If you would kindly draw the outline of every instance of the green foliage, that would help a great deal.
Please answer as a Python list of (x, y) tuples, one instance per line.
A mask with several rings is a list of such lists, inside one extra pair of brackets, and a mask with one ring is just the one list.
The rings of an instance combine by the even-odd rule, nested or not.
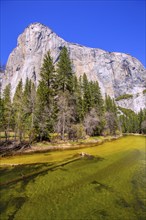
[(76, 112), (78, 100), (77, 94), (79, 94), (78, 87), (78, 81), (76, 77), (74, 75), (72, 69), (72, 65), (69, 56), (69, 54), (66, 47), (63, 47), (60, 53), (59, 62), (58, 60), (57, 69), (56, 79), (57, 85), (57, 99), (56, 97), (57, 105), (57, 114), (55, 127), (55, 131), (59, 132), (61, 135), (61, 139), (64, 140), (65, 136), (65, 134), (68, 134), (71, 126), (71, 124), (75, 122), (75, 118), (77, 118)]
[(86, 74), (84, 72), (83, 79), (83, 85), (82, 83), (83, 87), (83, 101), (84, 111), (84, 115), (88, 112), (90, 111), (92, 102), (91, 94), (91, 90), (90, 85), (87, 78)]
[(76, 82), (74, 94), (75, 98), (76, 108), (76, 121), (77, 123), (81, 123), (83, 121), (84, 117), (84, 103), (83, 98), (82, 83), (82, 77), (80, 77), (79, 80), (75, 80)]
[(5, 137), (7, 141), (9, 138), (9, 132), (12, 127), (12, 109), (11, 96), (10, 98), (11, 94), (11, 85), (9, 84), (5, 87), (3, 95), (3, 100), (1, 97), (0, 103), (1, 101), (0, 106), (1, 104), (0, 108), (1, 107), (0, 113), (1, 121), (1, 130), (4, 130), (5, 132)]
[(135, 114), (133, 113), (135, 112), (130, 109), (128, 109), (118, 106), (118, 108), (123, 114), (127, 116), (131, 114)]
[(3, 131), (4, 129), (4, 101), (0, 96), (0, 131)]
[(94, 109), (95, 107), (98, 113), (98, 116), (103, 116), (104, 114), (104, 103), (101, 93), (99, 85), (97, 81), (96, 82), (92, 82), (91, 80), (90, 85), (91, 90), (92, 106)]
[(117, 101), (124, 99), (125, 99), (133, 98), (133, 95), (131, 94), (124, 94), (120, 96), (115, 99)]
[(142, 124), (145, 119), (146, 121), (146, 111), (144, 108), (142, 111), (142, 108), (138, 114), (137, 114), (133, 111), (129, 109), (121, 108), (123, 107), (118, 107), (119, 109), (122, 113), (123, 114), (119, 116), (121, 117), (119, 117), (122, 129), (122, 132), (125, 133), (143, 133)]
[[(22, 80), (18, 83), (12, 104), (10, 97), (11, 93), (9, 84), (4, 91), (4, 97), (0, 101), (0, 115), (1, 123), (0, 121), (1, 130), (5, 132), (6, 139), (8, 139), (8, 135), (9, 131), (15, 131), (15, 138), (19, 137), (19, 141), (25, 140), (27, 138), (31, 144), (35, 140), (43, 141), (44, 140), (52, 140), (50, 134), (55, 133), (63, 140), (68, 137), (72, 139), (80, 139), (79, 135), (84, 136), (82, 134), (85, 129), (86, 134), (91, 136), (102, 135), (116, 135), (122, 132), (145, 133), (145, 127), (146, 113), (144, 109), (137, 114), (130, 110), (120, 107), (117, 109), (115, 102), (111, 97), (106, 95), (104, 101), (103, 99), (98, 82), (89, 81), (85, 73), (78, 79), (73, 72), (72, 68), (72, 64), (66, 47), (63, 47), (60, 53), (59, 59), (57, 66), (56, 72), (50, 52), (48, 51), (44, 58), (40, 73), (41, 78), (36, 92), (36, 86), (27, 77), (25, 85), (22, 85)], [(115, 100), (119, 100), (133, 97), (129, 94), (124, 94)]]
[(143, 89), (143, 94), (146, 94), (146, 88), (144, 91)]
[(43, 104), (49, 105), (52, 101), (52, 98), (54, 94), (55, 90), (54, 92), (55, 71), (52, 58), (51, 59), (50, 51), (48, 51), (44, 58), (43, 64), (41, 70), (41, 74), (40, 72), (42, 86), (41, 87), (43, 86), (43, 90), (42, 93), (43, 91), (42, 97), (46, 103)]
[(89, 82), (85, 73), (84, 72), (83, 79), (81, 76), (79, 79), (78, 85), (78, 89), (77, 98), (78, 96), (77, 109), (78, 113), (77, 114), (79, 118), (79, 122), (82, 122), (86, 116), (90, 113), (92, 109), (95, 109), (98, 120), (100, 117), (100, 121), (104, 126), (104, 103), (100, 90), (98, 83), (99, 82)]
[(32, 83), (27, 77), (26, 83), (24, 88), (23, 97), (23, 106), (24, 114), (24, 124), (26, 133), (29, 137), (29, 142), (31, 143), (35, 138), (35, 129), (34, 125), (35, 113), (36, 94), (36, 89), (34, 83)]
[(117, 108), (115, 102), (110, 96), (106, 94), (105, 99), (105, 111), (108, 112), (113, 112), (116, 116), (117, 112)]
[(113, 99), (109, 98), (111, 97), (106, 95), (105, 100), (105, 112), (106, 110), (105, 117), (106, 121), (105, 124), (104, 133), (106, 133), (116, 135), (117, 131), (120, 129), (119, 125), (118, 114), (117, 116), (118, 111), (117, 113), (117, 108), (115, 103)]
[(141, 132), (144, 134), (146, 134), (146, 120), (144, 120), (143, 122), (142, 120), (141, 127)]
[(35, 116), (35, 126), (37, 135), (39, 140), (41, 141), (44, 139), (48, 139), (49, 137), (49, 132), (52, 132), (53, 128), (54, 112), (54, 108), (55, 108), (54, 104), (55, 86), (54, 82), (55, 76), (54, 72), (55, 72), (54, 68), (53, 61), (50, 55), (50, 52), (49, 52), (45, 55), (43, 64), (41, 70), (41, 80), (39, 83), (39, 85), (37, 91), (36, 101)]
[(19, 81), (21, 82), (19, 82), (17, 87), (16, 90), (13, 100), (14, 117), (15, 123), (15, 131), (17, 135), (18, 133), (19, 139), (20, 143), (21, 142), (23, 138), (24, 128), (24, 115), (23, 104), (22, 100), (23, 94), (23, 89), (22, 80)]
[(58, 87), (58, 91), (63, 91), (63, 92), (67, 91), (72, 92), (73, 90), (73, 75), (71, 63), (68, 52), (66, 47), (63, 47), (60, 53), (59, 62), (58, 60), (57, 69), (57, 78), (56, 76)]
[(29, 139), (30, 144), (34, 139), (35, 137), (34, 121), (35, 117), (35, 108), (36, 90), (34, 85), (27, 77), (26, 82), (26, 83), (23, 90), (22, 80), (19, 82), (14, 95), (13, 102), (13, 114), (12, 112), (13, 118), (13, 122), (14, 126), (13, 130), (15, 131), (15, 138), (18, 137), (20, 142), (26, 139), (26, 135)]
[(86, 133), (85, 132), (84, 126), (81, 124), (73, 124), (70, 129), (69, 132), (69, 138), (72, 140), (76, 140), (85, 138)]
[[(146, 108), (145, 110), (143, 109), (142, 111), (142, 108), (138, 114), (137, 114), (139, 126), (139, 133), (143, 133), (144, 130), (142, 124), (146, 119)], [(145, 132), (144, 131), (144, 133), (145, 133)]]

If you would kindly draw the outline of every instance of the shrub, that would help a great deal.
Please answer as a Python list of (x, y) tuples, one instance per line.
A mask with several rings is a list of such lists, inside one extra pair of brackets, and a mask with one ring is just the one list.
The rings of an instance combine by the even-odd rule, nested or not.
[(50, 137), (51, 142), (56, 142), (61, 139), (61, 135), (58, 133), (52, 133), (51, 132)]
[(124, 99), (125, 99), (133, 98), (133, 95), (131, 94), (124, 94), (120, 96), (115, 99), (117, 101)]
[(85, 138), (85, 134), (86, 136), (85, 131), (85, 130), (82, 124), (75, 124), (77, 125), (72, 125), (69, 132), (69, 139), (76, 140)]
[(123, 114), (128, 116), (131, 115), (135, 114), (135, 112), (130, 109), (125, 108), (118, 106), (118, 108)]

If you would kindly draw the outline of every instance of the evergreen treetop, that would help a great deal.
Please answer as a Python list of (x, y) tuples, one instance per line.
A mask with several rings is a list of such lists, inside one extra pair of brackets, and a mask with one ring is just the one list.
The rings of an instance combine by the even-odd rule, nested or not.
[(65, 92), (66, 91), (72, 92), (73, 88), (73, 75), (72, 66), (69, 56), (69, 54), (66, 47), (63, 47), (60, 53), (59, 61), (58, 62), (57, 67), (57, 71), (58, 75), (57, 73), (58, 90), (61, 91)]

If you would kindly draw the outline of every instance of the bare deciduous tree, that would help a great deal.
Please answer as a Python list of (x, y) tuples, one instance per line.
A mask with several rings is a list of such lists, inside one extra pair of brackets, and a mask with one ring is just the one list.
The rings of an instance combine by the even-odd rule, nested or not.
[(106, 112), (105, 116), (106, 120), (106, 122), (105, 129), (109, 129), (111, 135), (112, 134), (116, 134), (117, 126), (118, 126), (117, 121), (117, 119), (114, 113), (112, 112)]
[(85, 117), (84, 121), (84, 125), (86, 132), (86, 134), (91, 136), (95, 134), (96, 130), (97, 130), (100, 123), (100, 120), (97, 113), (95, 109), (93, 108)]
[(67, 92), (63, 92), (65, 93), (61, 93), (58, 97), (58, 107), (59, 111), (58, 111), (56, 127), (56, 131), (61, 134), (61, 139), (64, 140), (65, 134), (66, 133), (68, 133), (72, 122), (73, 122), (75, 118), (74, 111), (74, 107), (71, 102), (69, 95), (69, 93)]

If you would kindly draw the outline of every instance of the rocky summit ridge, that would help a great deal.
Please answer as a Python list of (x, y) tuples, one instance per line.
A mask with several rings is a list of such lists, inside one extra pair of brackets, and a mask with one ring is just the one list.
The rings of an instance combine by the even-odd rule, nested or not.
[(2, 89), (4, 89), (7, 84), (11, 82), (12, 93), (12, 97), (16, 89), (18, 83), (21, 78), (24, 84), (27, 77), (33, 80), (37, 86), (40, 78), (40, 70), (43, 60), (44, 56), (49, 49), (55, 65), (58, 60), (60, 52), (63, 46), (66, 46), (69, 52), (70, 58), (72, 62), (73, 70), (78, 77), (86, 73), (89, 80), (96, 81), (96, 79), (99, 83), (103, 97), (106, 93), (116, 99), (125, 94), (130, 94), (129, 98), (123, 99), (118, 99), (120, 100), (115, 102), (122, 107), (131, 109), (137, 112), (142, 108), (146, 108), (146, 70), (139, 60), (133, 57), (128, 54), (115, 52), (108, 52), (104, 50), (93, 48), (86, 47), (78, 44), (72, 43), (67, 42), (61, 38), (48, 27), (39, 23), (33, 23), (28, 26), (24, 31), (18, 38), (16, 47), (9, 56), (7, 63), (5, 72), (2, 78)]

